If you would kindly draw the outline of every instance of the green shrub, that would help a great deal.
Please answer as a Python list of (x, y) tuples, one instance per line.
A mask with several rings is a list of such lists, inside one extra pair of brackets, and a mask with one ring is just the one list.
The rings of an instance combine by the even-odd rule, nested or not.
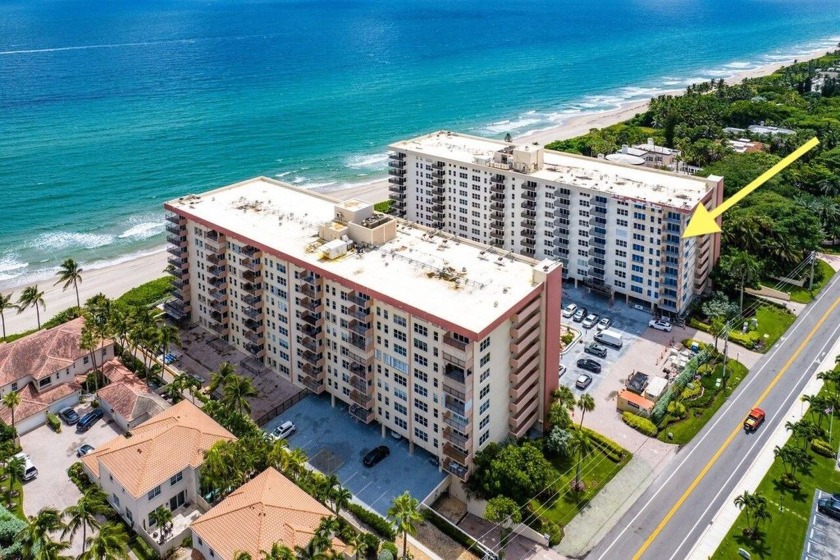
[(67, 473), (69, 478), (78, 488), (84, 494), (93, 484), (88, 478), (84, 471), (82, 463), (78, 461), (68, 468)]
[(374, 210), (378, 212), (385, 213), (389, 213), (391, 209), (392, 205), (392, 200), (387, 200), (374, 204)]
[(625, 411), (622, 415), (622, 419), (626, 424), (640, 432), (650, 437), (655, 437), (658, 432), (656, 425), (650, 420)]
[(615, 442), (607, 438), (601, 434), (587, 428), (583, 428), (584, 432), (589, 436), (590, 440), (597, 449), (603, 453), (612, 461), (618, 463), (622, 461), (625, 455), (626, 450)]
[(78, 318), (80, 315), (80, 311), (78, 307), (72, 307), (60, 312), (47, 321), (42, 325), (42, 329), (50, 329), (74, 319)]
[(702, 385), (699, 383), (695, 383), (693, 382), (688, 384), (681, 394), (680, 399), (684, 400), (693, 398), (699, 396), (702, 392)]
[(378, 551), (380, 546), (381, 541), (376, 535), (372, 533), (366, 532), (363, 537), (367, 545), (369, 551)]
[(459, 544), (470, 550), (477, 550), (475, 540), (443, 518), (435, 511), (429, 508), (423, 508), (422, 513), (423, 517), (443, 533)]
[(687, 413), (685, 405), (678, 401), (672, 401), (667, 408), (668, 415), (678, 418), (684, 418)]
[(395, 543), (391, 541), (383, 541), (381, 544), (380, 551), (386, 550), (392, 554), (394, 558), (398, 558), (399, 552)]
[(831, 446), (825, 441), (821, 439), (814, 439), (811, 443), (811, 449), (816, 453), (825, 457), (833, 458), (834, 452)]
[(350, 503), (346, 509), (362, 522), (368, 526), (382, 538), (389, 541), (393, 541), (396, 537), (395, 531), (391, 524), (383, 517), (355, 503)]
[(172, 287), (172, 277), (166, 276), (136, 287), (130, 290), (114, 301), (133, 307), (149, 307), (158, 303), (163, 300), (171, 293)]
[(61, 424), (60, 420), (57, 415), (49, 411), (47, 413), (47, 423), (50, 428), (57, 433), (61, 433)]
[(22, 543), (16, 540), (16, 535), (28, 524), (1, 505), (0, 506), (0, 558), (18, 558), (20, 554), (20, 547)]
[(561, 336), (561, 340), (565, 346), (571, 343), (574, 338), (574, 334), (570, 332), (567, 332)]

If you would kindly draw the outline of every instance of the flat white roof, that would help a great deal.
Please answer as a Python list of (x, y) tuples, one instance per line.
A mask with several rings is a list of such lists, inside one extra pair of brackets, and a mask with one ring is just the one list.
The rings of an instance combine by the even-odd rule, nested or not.
[(552, 260), (542, 262), (477, 244), (398, 219), (396, 238), (376, 248), (359, 253), (353, 251), (331, 261), (323, 257), (319, 246), (318, 226), (335, 219), (335, 206), (344, 202), (267, 178), (260, 177), (198, 195), (189, 195), (169, 202), (167, 206), (183, 214), (206, 222), (305, 262), (315, 271), (326, 271), (475, 333), (481, 331), (519, 302), (536, 287), (532, 281), (534, 266), (553, 268), (560, 265)]
[[(711, 181), (701, 177), (682, 175), (650, 168), (633, 167), (599, 159), (553, 151), (544, 150), (544, 167), (531, 173), (519, 175), (557, 184), (565, 184), (597, 191), (621, 198), (627, 198), (687, 211), (692, 210), (712, 188)], [(493, 154), (511, 145), (501, 141), (443, 131), (391, 144), (391, 149), (409, 152), (420, 155), (428, 154), (430, 158), (448, 159), (493, 170), (485, 161), (492, 160)], [(510, 173), (518, 173), (512, 170), (505, 170)]]

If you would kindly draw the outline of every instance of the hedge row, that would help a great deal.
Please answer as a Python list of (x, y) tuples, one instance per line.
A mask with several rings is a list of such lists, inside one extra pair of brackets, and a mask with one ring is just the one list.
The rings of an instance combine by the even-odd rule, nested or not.
[(608, 457), (613, 462), (618, 463), (622, 461), (626, 452), (626, 450), (618, 444), (599, 433), (587, 428), (583, 428), (584, 433), (588, 435), (594, 446)]
[(656, 425), (650, 420), (625, 411), (622, 415), (622, 419), (626, 424), (640, 432), (650, 437), (655, 437), (658, 432)]
[(394, 541), (396, 537), (395, 531), (392, 525), (383, 517), (369, 510), (358, 504), (352, 502), (345, 508), (362, 522), (368, 526), (381, 537), (385, 540), (390, 541)]
[(816, 453), (825, 457), (834, 458), (834, 452), (832, 448), (828, 443), (823, 440), (819, 439), (814, 439), (811, 443), (811, 449)]
[(475, 541), (468, 535), (454, 526), (442, 517), (435, 511), (430, 508), (423, 508), (422, 513), (423, 517), (443, 533), (467, 549), (476, 552), (480, 551)]

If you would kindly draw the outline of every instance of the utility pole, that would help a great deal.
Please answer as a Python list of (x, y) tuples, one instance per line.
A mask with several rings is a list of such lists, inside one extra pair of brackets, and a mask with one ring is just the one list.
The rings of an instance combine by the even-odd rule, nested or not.
[(724, 392), (726, 390), (727, 380), (727, 373), (728, 351), (728, 341), (730, 329), (728, 323), (724, 333), (724, 352), (723, 350), (724, 357), (723, 368), (722, 372), (723, 388)]
[(810, 270), (809, 289), (809, 293), (812, 289), (814, 277), (814, 269), (816, 257), (816, 252), (813, 250), (810, 254)]

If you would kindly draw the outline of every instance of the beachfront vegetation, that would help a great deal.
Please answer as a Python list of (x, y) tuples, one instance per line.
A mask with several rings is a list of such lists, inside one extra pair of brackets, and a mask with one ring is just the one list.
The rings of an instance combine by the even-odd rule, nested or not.
[(73, 258), (67, 258), (60, 266), (57, 275), (60, 279), (53, 285), (57, 285), (63, 282), (63, 291), (66, 291), (71, 285), (74, 288), (77, 302), (77, 307), (81, 307), (78, 283), (82, 283), (82, 274), (83, 270)]
[(116, 299), (117, 302), (130, 306), (137, 307), (142, 306), (149, 307), (161, 302), (172, 292), (172, 277), (166, 276), (135, 287)]
[(18, 315), (30, 307), (35, 307), (38, 329), (41, 329), (40, 314), (41, 308), (46, 309), (46, 305), (43, 297), (44, 292), (39, 290), (38, 285), (34, 285), (25, 288), (22, 292), (17, 304), (17, 309)]

